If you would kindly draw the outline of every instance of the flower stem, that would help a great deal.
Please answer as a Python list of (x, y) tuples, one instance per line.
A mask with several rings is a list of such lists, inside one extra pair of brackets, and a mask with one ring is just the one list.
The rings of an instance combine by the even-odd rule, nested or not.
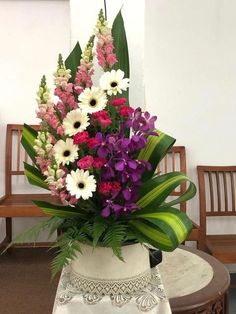
[(104, 0), (104, 8), (105, 18), (107, 21), (107, 11), (106, 4), (106, 0)]

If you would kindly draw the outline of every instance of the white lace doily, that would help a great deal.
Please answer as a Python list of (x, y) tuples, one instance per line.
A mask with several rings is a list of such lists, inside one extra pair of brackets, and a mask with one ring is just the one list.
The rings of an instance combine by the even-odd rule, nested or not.
[(138, 290), (132, 293), (122, 293), (105, 295), (102, 293), (94, 293), (82, 292), (79, 288), (78, 282), (75, 279), (71, 280), (70, 266), (66, 266), (63, 270), (59, 284), (58, 288), (55, 302), (55, 306), (62, 306), (68, 304), (71, 300), (77, 296), (80, 296), (84, 303), (88, 305), (94, 305), (100, 302), (103, 298), (108, 297), (110, 298), (111, 305), (117, 307), (122, 307), (127, 304), (134, 301), (139, 311), (144, 312), (148, 312), (157, 307), (162, 302), (168, 302), (160, 276), (159, 272), (157, 267), (151, 270), (151, 278), (148, 284), (144, 289)]

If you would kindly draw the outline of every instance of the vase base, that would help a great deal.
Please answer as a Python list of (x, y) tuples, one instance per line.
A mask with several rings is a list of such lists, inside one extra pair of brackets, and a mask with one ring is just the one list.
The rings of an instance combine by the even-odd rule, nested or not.
[(118, 280), (120, 279), (110, 279), (112, 280), (91, 278), (77, 273), (70, 268), (70, 281), (72, 285), (77, 291), (89, 293), (95, 293), (101, 295), (106, 295), (127, 294), (131, 294), (135, 292), (143, 289), (147, 287), (151, 280), (151, 271), (150, 269), (134, 277)]

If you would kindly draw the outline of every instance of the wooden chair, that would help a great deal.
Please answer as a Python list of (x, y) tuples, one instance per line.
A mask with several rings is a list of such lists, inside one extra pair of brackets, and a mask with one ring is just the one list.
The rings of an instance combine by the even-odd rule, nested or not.
[[(184, 146), (173, 146), (171, 149), (163, 159), (157, 168), (157, 172), (166, 173), (173, 171), (178, 171), (182, 172), (186, 174), (186, 151)], [(187, 241), (196, 241), (197, 243), (197, 248), (199, 249), (203, 249), (203, 241), (202, 234), (200, 226), (193, 222), (192, 221), (193, 227), (192, 231), (190, 234), (187, 239)], [(186, 190), (186, 183), (183, 183), (179, 188), (172, 192), (171, 196), (179, 196), (183, 194)], [(186, 206), (186, 202), (184, 202), (180, 204), (179, 209), (184, 212), (186, 213), (187, 208)]]
[(207, 251), (223, 263), (236, 263), (236, 227), (235, 230), (235, 234), (227, 234), (207, 235), (207, 217), (221, 217), (228, 216), (229, 218), (236, 215), (236, 206), (235, 202), (236, 196), (236, 166), (198, 166), (197, 169), (198, 174), (199, 190), (200, 214), (200, 223), (202, 228), (204, 240), (205, 250)]
[[(25, 182), (20, 181), (20, 176), (22, 179), (24, 175), (23, 166), (23, 161), (29, 162), (28, 156), (20, 142), (23, 128), (23, 125), (12, 124), (8, 124), (6, 134), (6, 141), (5, 164), (5, 194), (0, 200), (0, 218), (3, 217), (6, 219), (6, 236), (1, 245), (6, 245), (12, 241), (12, 217), (42, 217), (46, 216), (41, 209), (32, 203), (32, 200), (38, 200), (53, 201), (54, 199), (51, 195), (47, 194), (15, 194), (13, 191), (13, 182), (15, 177), (15, 184), (18, 188)], [(33, 128), (37, 129), (40, 127), (37, 125), (32, 125)], [(45, 246), (42, 243), (38, 246)]]

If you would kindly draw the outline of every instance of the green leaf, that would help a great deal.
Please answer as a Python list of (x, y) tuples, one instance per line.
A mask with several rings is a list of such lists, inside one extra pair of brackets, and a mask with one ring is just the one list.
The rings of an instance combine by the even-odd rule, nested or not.
[(94, 222), (93, 227), (93, 246), (95, 247), (97, 244), (100, 238), (106, 229), (107, 227), (107, 223), (104, 221), (96, 219), (98, 220)]
[(77, 207), (65, 206), (58, 205), (56, 204), (52, 204), (48, 202), (42, 201), (38, 201), (34, 200), (33, 203), (42, 209), (44, 213), (51, 216), (55, 216), (63, 218), (79, 217), (84, 218), (85, 216), (85, 212)]
[(112, 248), (113, 252), (120, 260), (124, 261), (122, 257), (121, 246), (124, 241), (126, 237), (127, 225), (120, 222), (121, 221), (117, 221), (115, 222), (107, 228), (106, 232), (103, 239), (103, 243), (107, 246)]
[(29, 156), (34, 163), (35, 164), (36, 164), (36, 160), (35, 159), (36, 153), (33, 147), (34, 147), (35, 143), (35, 140), (37, 137), (38, 132), (28, 125), (26, 124), (24, 124), (21, 141), (21, 143)]
[(75, 46), (71, 52), (70, 54), (65, 61), (65, 64), (66, 68), (71, 70), (71, 77), (69, 81), (72, 82), (74, 82), (76, 73), (77, 71), (78, 65), (79, 67), (82, 52), (81, 49), (79, 42), (77, 42)]
[(59, 247), (59, 249), (56, 256), (53, 260), (51, 264), (52, 273), (52, 277), (54, 277), (58, 272), (62, 270), (62, 268), (69, 264), (71, 259), (77, 258), (76, 257), (78, 252), (81, 252), (80, 246), (78, 240), (76, 239), (71, 238), (69, 234), (65, 233), (58, 239), (57, 244), (53, 246), (55, 247)]
[(138, 156), (139, 161), (140, 160), (145, 160), (151, 163), (152, 169), (151, 171), (145, 171), (145, 172), (142, 178), (144, 182), (145, 181), (151, 178), (156, 170), (156, 168), (160, 161), (162, 160), (169, 150), (174, 144), (176, 140), (170, 136), (158, 130), (157, 129), (158, 136), (152, 135), (148, 136), (148, 138), (147, 145), (140, 152)]
[(139, 192), (140, 197), (137, 203), (138, 207), (144, 208), (148, 206), (152, 206), (156, 208), (162, 204), (165, 200), (171, 193), (171, 192), (175, 190), (177, 186), (184, 182), (189, 181), (190, 183), (188, 188), (186, 192), (182, 196), (182, 197), (179, 201), (175, 201), (176, 205), (180, 201), (185, 201), (191, 198), (195, 195), (196, 191), (195, 185), (191, 182), (185, 174), (178, 172), (172, 172), (163, 175), (157, 176), (147, 181), (140, 187)]
[(45, 182), (45, 178), (39, 170), (33, 166), (25, 162), (24, 163), (24, 173), (28, 180), (30, 184), (37, 186), (41, 188), (49, 190), (48, 184)]
[(136, 212), (131, 216), (138, 220), (139, 218), (144, 219), (156, 225), (160, 229), (168, 235), (174, 245), (178, 245), (183, 242), (192, 229), (192, 225), (191, 221), (186, 214), (175, 208), (171, 207), (160, 207), (157, 209), (151, 206), (147, 208)]
[[(129, 78), (130, 73), (129, 70), (129, 60), (128, 47), (126, 35), (123, 18), (120, 10), (113, 22), (112, 29), (112, 31), (113, 41), (115, 49), (116, 57), (117, 55), (118, 62), (114, 64), (113, 69), (121, 69), (125, 74), (125, 78)], [(128, 99), (128, 91), (123, 91), (122, 96)]]
[(166, 208), (159, 208), (157, 213), (156, 210), (150, 208), (148, 213), (142, 213), (142, 210), (135, 216), (136, 220), (131, 220), (130, 222), (131, 226), (141, 233), (148, 243), (159, 249), (166, 251), (172, 251), (180, 244), (184, 241), (192, 229), (192, 225), (190, 220), (185, 213), (182, 212), (175, 208), (170, 207)]
[[(35, 243), (39, 236), (41, 232), (45, 231), (46, 230), (55, 230), (61, 225), (62, 221), (60, 218), (54, 217), (50, 217), (49, 219), (42, 221), (30, 228), (23, 232), (15, 238), (13, 240), (2, 253), (3, 253), (9, 248), (15, 244), (23, 243), (31, 241), (34, 243)], [(52, 234), (52, 232), (49, 233), (49, 239)]]

